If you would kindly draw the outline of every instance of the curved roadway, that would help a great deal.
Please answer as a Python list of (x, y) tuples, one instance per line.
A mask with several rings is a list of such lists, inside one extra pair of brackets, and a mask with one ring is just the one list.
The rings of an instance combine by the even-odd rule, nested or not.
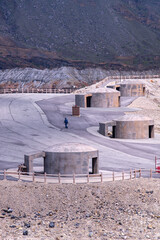
[[(95, 108), (85, 109), (81, 109), (81, 117), (75, 117), (71, 116), (71, 109), (74, 102), (74, 95), (52, 94), (9, 94), (0, 96), (0, 140), (1, 144), (0, 149), (0, 169), (11, 168), (17, 167), (19, 163), (23, 163), (24, 154), (44, 150), (53, 145), (58, 143), (75, 142), (79, 142), (88, 144), (100, 150), (100, 170), (113, 170), (118, 171), (139, 168), (154, 168), (154, 155), (160, 155), (160, 141), (151, 139), (143, 141), (119, 141), (107, 138), (100, 135), (97, 132), (98, 125), (100, 121), (112, 120), (124, 114), (127, 108), (123, 107), (116, 109), (101, 109)], [(67, 116), (69, 120), (69, 128), (65, 130), (63, 121), (65, 116)]]

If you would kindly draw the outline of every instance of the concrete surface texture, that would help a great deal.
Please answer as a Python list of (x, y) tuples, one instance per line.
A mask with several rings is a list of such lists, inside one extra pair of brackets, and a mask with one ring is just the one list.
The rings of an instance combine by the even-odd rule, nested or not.
[(99, 123), (99, 133), (103, 135), (104, 136), (108, 136), (108, 126), (107, 122), (103, 122), (105, 123)]
[[(99, 123), (99, 130), (98, 130), (100, 134), (102, 134), (104, 136), (108, 136), (109, 134), (109, 127), (111, 127), (115, 126), (115, 122), (113, 121), (111, 122), (103, 122)], [(110, 133), (110, 137), (113, 131), (113, 129), (111, 129)]]
[(146, 88), (145, 89), (145, 84), (143, 82), (139, 81), (125, 81), (125, 80), (119, 83), (114, 84), (116, 85), (107, 86), (110, 87), (119, 91), (120, 91), (121, 96), (124, 97), (136, 97), (145, 96)]
[[(25, 172), (33, 173), (34, 171), (34, 163), (35, 159), (42, 158), (44, 159), (45, 155), (45, 152), (41, 151), (41, 152), (29, 154), (30, 155), (25, 154), (24, 156), (24, 160)], [(43, 168), (44, 170), (44, 165)]]
[[(9, 94), (0, 96), (0, 113), (0, 139), (1, 143), (0, 152), (0, 169), (16, 168), (21, 162), (23, 164), (24, 154), (29, 154), (34, 151), (35, 152), (44, 151), (56, 144), (73, 142), (76, 143), (84, 143), (93, 147), (99, 151), (99, 167), (100, 171), (111, 170), (119, 171), (137, 168), (154, 168), (154, 155), (160, 156), (160, 148), (159, 142), (151, 143), (148, 141), (138, 143), (134, 142), (129, 142), (128, 140), (118, 141), (105, 137), (96, 132), (96, 135), (87, 131), (88, 128), (94, 127), (98, 126), (99, 122), (111, 121), (124, 115), (124, 112), (130, 111), (134, 111), (137, 109), (129, 109), (125, 107), (115, 108), (86, 108), (81, 109), (81, 117), (72, 117), (72, 106), (74, 103), (75, 96), (73, 94), (69, 95), (57, 94)], [(67, 117), (69, 121), (69, 128), (65, 130), (64, 123), (64, 118)], [(38, 166), (42, 164), (40, 159), (38, 159), (34, 166)], [(120, 105), (125, 105), (123, 101)]]
[(28, 155), (24, 154), (24, 164), (26, 167), (26, 172), (32, 173), (35, 171), (34, 168), (34, 163), (35, 159), (39, 158), (43, 158), (42, 170), (43, 169), (45, 170), (41, 172), (44, 172), (48, 174), (74, 174), (72, 173), (79, 174), (89, 174), (89, 166), (90, 168), (91, 166), (91, 171), (90, 173), (94, 173), (95, 174), (99, 172), (99, 154), (98, 150), (92, 147), (85, 144), (79, 143), (66, 143), (62, 144), (59, 144), (49, 148), (45, 151), (34, 153)]
[[(118, 120), (114, 120), (110, 122), (100, 122), (99, 125), (99, 133), (103, 135), (104, 136), (108, 136), (109, 134), (112, 138), (129, 139), (143, 139), (154, 138), (154, 120), (148, 117), (130, 114), (120, 117)], [(110, 132), (109, 130), (110, 128)]]
[(121, 96), (134, 96), (132, 97), (139, 96), (145, 96), (145, 85), (141, 83), (137, 82), (138, 83), (128, 83), (122, 82), (120, 85), (120, 90)]
[(94, 148), (84, 144), (80, 143), (68, 143), (66, 144), (62, 144), (54, 146), (45, 152), (44, 165), (44, 172), (48, 173), (49, 174), (59, 174), (57, 173), (64, 174), (74, 174), (72, 173), (79, 174), (88, 174), (89, 172), (89, 160), (91, 165), (92, 170), (91, 173), (98, 173), (99, 171), (99, 165), (98, 150), (94, 149)]
[(76, 105), (84, 108), (91, 107), (99, 107), (103, 108), (114, 107), (119, 107), (120, 105), (120, 92), (113, 89), (107, 88), (98, 88), (91, 91), (92, 92), (88, 91), (86, 93), (76, 94), (75, 97), (75, 103)]
[(132, 139), (140, 139), (153, 138), (154, 136), (154, 122), (153, 120), (149, 118), (144, 116), (132, 115), (129, 114), (122, 117), (115, 121), (115, 123), (112, 128), (113, 128), (113, 138)]
[(93, 152), (98, 150), (88, 145), (80, 143), (65, 143), (63, 144), (58, 144), (53, 146), (46, 151), (48, 151), (56, 153), (73, 153), (77, 152), (79, 153), (83, 152), (81, 153), (86, 152)]

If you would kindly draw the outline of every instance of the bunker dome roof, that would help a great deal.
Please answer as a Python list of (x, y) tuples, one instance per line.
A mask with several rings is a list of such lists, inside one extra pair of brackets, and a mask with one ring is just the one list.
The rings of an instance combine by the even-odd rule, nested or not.
[(144, 85), (145, 87), (145, 83), (141, 80), (137, 80), (136, 78), (135, 82), (132, 78), (132, 80), (126, 80), (119, 82), (118, 82), (114, 84), (113, 83), (111, 84), (108, 83), (107, 87), (109, 87), (107, 88), (117, 86), (124, 85)]
[(137, 78), (134, 82), (134, 80), (125, 80), (117, 83), (117, 85), (145, 85), (144, 81), (143, 83), (142, 80), (137, 80)]
[(63, 153), (75, 152), (73, 153), (78, 152), (89, 152), (96, 151), (98, 150), (88, 145), (80, 143), (67, 143), (63, 144), (63, 143), (61, 144), (57, 144), (48, 149), (46, 152), (54, 152), (58, 153), (57, 152), (61, 153), (65, 152)]
[(150, 121), (154, 120), (150, 118), (145, 116), (131, 114), (127, 114), (123, 116), (118, 119), (114, 120), (117, 122), (128, 121)]
[(108, 93), (119, 92), (117, 90), (109, 88), (104, 88), (106, 87), (102, 88), (98, 88), (94, 89), (91, 93), (106, 93), (104, 92)]
[(119, 93), (120, 92), (114, 89), (108, 88), (103, 87), (105, 88), (96, 88), (92, 90), (88, 90), (82, 93), (75, 94), (78, 95), (84, 95), (88, 94), (101, 93), (117, 93), (115, 92)]

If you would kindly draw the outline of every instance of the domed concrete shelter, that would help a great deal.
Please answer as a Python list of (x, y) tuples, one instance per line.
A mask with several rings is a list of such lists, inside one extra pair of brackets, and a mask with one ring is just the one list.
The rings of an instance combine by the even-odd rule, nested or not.
[(101, 123), (99, 125), (99, 131), (101, 134), (106, 136), (108, 132), (108, 127), (111, 126), (112, 128), (112, 138), (127, 139), (141, 139), (154, 138), (154, 120), (144, 116), (140, 116), (128, 114), (122, 117), (117, 120), (111, 122)]
[(119, 107), (120, 105), (120, 92), (113, 89), (107, 88), (98, 88), (90, 92), (89, 92), (78, 94), (75, 95), (75, 105), (76, 105), (83, 108), (92, 107), (108, 108), (111, 107)]
[(89, 172), (89, 166), (92, 169), (90, 173), (91, 173), (95, 174), (99, 172), (99, 151), (96, 149), (90, 146), (84, 144), (78, 143), (67, 143), (65, 144), (60, 144), (56, 145), (49, 149), (44, 152), (29, 155), (25, 155), (25, 165), (27, 169), (27, 172), (33, 172), (33, 161), (35, 158), (42, 157), (44, 158), (44, 171), (48, 174), (74, 174), (72, 173), (79, 174), (88, 174)]
[(145, 84), (139, 81), (124, 81), (120, 83), (115, 84), (117, 85), (108, 86), (110, 89), (110, 87), (115, 89), (119, 91), (120, 91), (121, 95), (121, 97), (136, 97), (145, 96)]

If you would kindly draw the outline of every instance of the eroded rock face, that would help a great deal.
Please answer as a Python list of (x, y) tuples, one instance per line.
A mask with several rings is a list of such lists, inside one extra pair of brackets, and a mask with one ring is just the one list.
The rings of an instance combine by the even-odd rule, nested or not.
[(108, 71), (99, 67), (97, 68), (93, 68), (89, 67), (84, 69), (79, 69), (72, 67), (59, 67), (52, 69), (46, 69), (42, 70), (33, 68), (14, 68), (12, 69), (0, 70), (0, 88), (16, 88), (21, 87), (25, 88), (32, 87), (39, 88), (37, 87), (44, 88), (70, 88), (74, 87), (79, 88), (92, 85), (106, 78), (106, 77), (115, 76), (119, 79), (123, 79), (123, 76), (127, 77), (128, 76), (139, 76), (139, 78), (143, 78), (143, 76), (149, 75), (160, 74), (160, 70), (154, 70), (139, 72), (129, 71), (125, 71), (121, 72), (117, 70), (112, 70)]
[(12, 87), (16, 85), (21, 87), (25, 85), (28, 85), (34, 87), (56, 87), (60, 88), (67, 87), (74, 87), (72, 86), (80, 87), (89, 85), (101, 80), (105, 78), (107, 74), (107, 71), (99, 68), (93, 69), (95, 68), (90, 68), (83, 70), (79, 70), (75, 68), (69, 67), (60, 67), (62, 68), (57, 68), (50, 70), (49, 69), (41, 70), (29, 68), (23, 69), (12, 69), (8, 70), (0, 71), (0, 82), (2, 87), (8, 86)]

